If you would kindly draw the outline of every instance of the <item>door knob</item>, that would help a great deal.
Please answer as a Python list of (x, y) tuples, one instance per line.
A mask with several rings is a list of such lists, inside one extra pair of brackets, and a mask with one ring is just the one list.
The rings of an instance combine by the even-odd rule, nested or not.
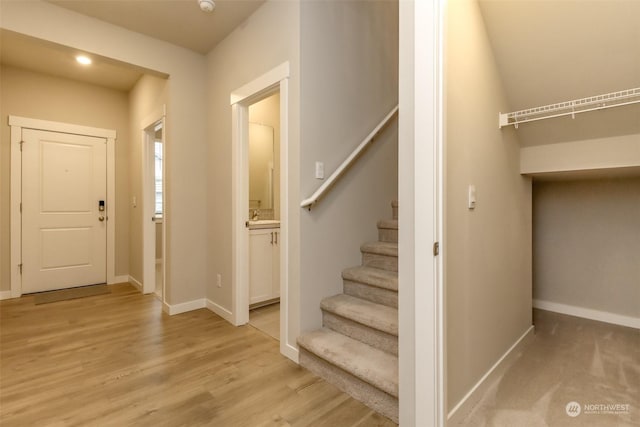
[(105, 217), (101, 215), (101, 216), (98, 217), (99, 221), (101, 221), (101, 222), (105, 220)]

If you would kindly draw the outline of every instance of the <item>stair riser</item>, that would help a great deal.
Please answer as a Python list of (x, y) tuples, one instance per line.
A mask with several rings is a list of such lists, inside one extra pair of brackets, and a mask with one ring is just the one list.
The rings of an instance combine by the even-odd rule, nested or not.
[(362, 255), (362, 265), (396, 272), (398, 271), (398, 257), (365, 252)]
[(385, 305), (390, 307), (397, 308), (398, 306), (398, 295), (396, 291), (381, 288), (361, 283), (348, 280), (343, 280), (343, 291), (345, 294), (360, 298), (376, 303)]
[(398, 402), (397, 398), (367, 383), (309, 352), (301, 346), (299, 354), (299, 363), (303, 367), (334, 385), (344, 392), (397, 423), (399, 419)]
[(398, 356), (398, 341), (397, 337), (345, 318), (330, 312), (323, 311), (323, 326), (354, 339), (358, 340), (373, 347), (394, 355)]
[(398, 230), (396, 229), (385, 229), (379, 228), (378, 231), (378, 235), (379, 241), (384, 242), (398, 243)]

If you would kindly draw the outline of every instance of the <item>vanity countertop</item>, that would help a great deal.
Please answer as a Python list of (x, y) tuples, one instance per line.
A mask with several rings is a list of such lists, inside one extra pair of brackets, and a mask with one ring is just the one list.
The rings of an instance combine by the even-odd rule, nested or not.
[(248, 227), (250, 230), (257, 229), (280, 228), (280, 221), (278, 220), (257, 220), (255, 221), (252, 220), (248, 221)]

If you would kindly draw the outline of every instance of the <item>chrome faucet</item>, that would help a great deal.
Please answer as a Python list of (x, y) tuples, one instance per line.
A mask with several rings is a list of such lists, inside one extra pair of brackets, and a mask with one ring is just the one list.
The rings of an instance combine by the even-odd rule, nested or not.
[(252, 213), (252, 219), (253, 221), (257, 221), (259, 219), (260, 211), (259, 209), (254, 209)]

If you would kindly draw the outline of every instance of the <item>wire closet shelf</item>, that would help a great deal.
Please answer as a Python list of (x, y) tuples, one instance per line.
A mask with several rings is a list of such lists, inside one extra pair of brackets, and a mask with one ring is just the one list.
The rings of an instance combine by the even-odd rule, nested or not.
[(546, 119), (570, 115), (575, 118), (575, 114), (633, 104), (640, 103), (640, 88), (633, 88), (625, 90), (569, 101), (558, 103), (506, 113), (499, 113), (499, 128), (510, 125), (514, 125), (517, 129), (519, 124)]

